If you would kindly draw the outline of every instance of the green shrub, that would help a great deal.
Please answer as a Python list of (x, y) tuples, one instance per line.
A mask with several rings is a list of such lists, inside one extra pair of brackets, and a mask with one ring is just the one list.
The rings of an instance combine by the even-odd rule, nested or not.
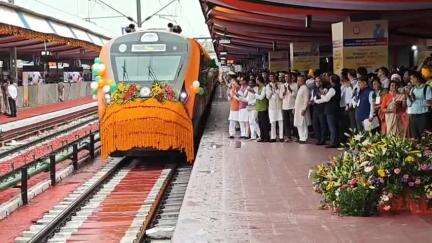
[(340, 191), (339, 200), (339, 214), (346, 216), (371, 216), (377, 214), (378, 202), (378, 191), (375, 189), (366, 188), (362, 186), (358, 186), (353, 188), (348, 188)]

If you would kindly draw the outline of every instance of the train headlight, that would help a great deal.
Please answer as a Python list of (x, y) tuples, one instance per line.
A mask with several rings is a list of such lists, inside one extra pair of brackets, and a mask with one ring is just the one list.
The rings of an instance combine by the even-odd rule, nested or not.
[(120, 44), (118, 48), (119, 52), (123, 52), (122, 53), (126, 51), (127, 49), (127, 45), (125, 44)]
[(143, 97), (149, 97), (151, 93), (151, 91), (149, 87), (144, 87), (140, 89), (140, 96)]
[(188, 98), (188, 94), (184, 91), (183, 90), (180, 94), (180, 100), (182, 103), (186, 103), (186, 102)]

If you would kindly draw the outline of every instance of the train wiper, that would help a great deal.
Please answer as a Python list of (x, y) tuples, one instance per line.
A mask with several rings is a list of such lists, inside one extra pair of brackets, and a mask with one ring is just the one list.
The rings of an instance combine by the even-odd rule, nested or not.
[(124, 62), (122, 68), (123, 76), (122, 80), (123, 78), (123, 81), (128, 81), (126, 82), (130, 81), (128, 79), (128, 74), (126, 68), (126, 59), (124, 59)]
[(180, 64), (180, 66), (177, 72), (175, 79), (177, 79), (178, 78), (183, 66), (183, 64), (184, 63)]
[(153, 78), (153, 82), (156, 81), (158, 81), (158, 79), (154, 71), (151, 66), (151, 64), (149, 64), (147, 68), (148, 68), (148, 75), (152, 80)]

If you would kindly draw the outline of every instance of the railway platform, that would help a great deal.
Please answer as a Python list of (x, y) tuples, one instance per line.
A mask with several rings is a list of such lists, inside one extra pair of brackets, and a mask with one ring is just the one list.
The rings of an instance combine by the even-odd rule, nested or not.
[(229, 105), (225, 102), (213, 102), (212, 111), (202, 138), (173, 237), (171, 242), (381, 242), (429, 242), (432, 236), (431, 225), (431, 217), (423, 217), (406, 214), (365, 218), (359, 217), (342, 217), (332, 214), (327, 210), (318, 210), (320, 196), (312, 190), (311, 182), (307, 178), (309, 169), (314, 165), (327, 160), (331, 156), (337, 153), (337, 150), (329, 149), (310, 144), (284, 143), (257, 143), (253, 141), (237, 140), (229, 140), (227, 132), (228, 126), (227, 121)]

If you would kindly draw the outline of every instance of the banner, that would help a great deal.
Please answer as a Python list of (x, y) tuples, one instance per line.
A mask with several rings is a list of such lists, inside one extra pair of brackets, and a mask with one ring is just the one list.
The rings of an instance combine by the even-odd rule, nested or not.
[(348, 22), (343, 22), (332, 24), (332, 40), (333, 44), (334, 72), (339, 74), (342, 68), (356, 69), (359, 67), (364, 67), (371, 71), (383, 66), (388, 67), (388, 20), (376, 20), (374, 21)]
[(269, 57), (269, 70), (272, 72), (284, 71), (288, 72), (290, 67), (289, 52), (287, 51), (275, 51), (273, 52), (271, 51), (268, 53)]
[(290, 55), (291, 69), (296, 70), (301, 72), (306, 71), (310, 69), (319, 69), (319, 44), (312, 42), (296, 42), (290, 44)]

